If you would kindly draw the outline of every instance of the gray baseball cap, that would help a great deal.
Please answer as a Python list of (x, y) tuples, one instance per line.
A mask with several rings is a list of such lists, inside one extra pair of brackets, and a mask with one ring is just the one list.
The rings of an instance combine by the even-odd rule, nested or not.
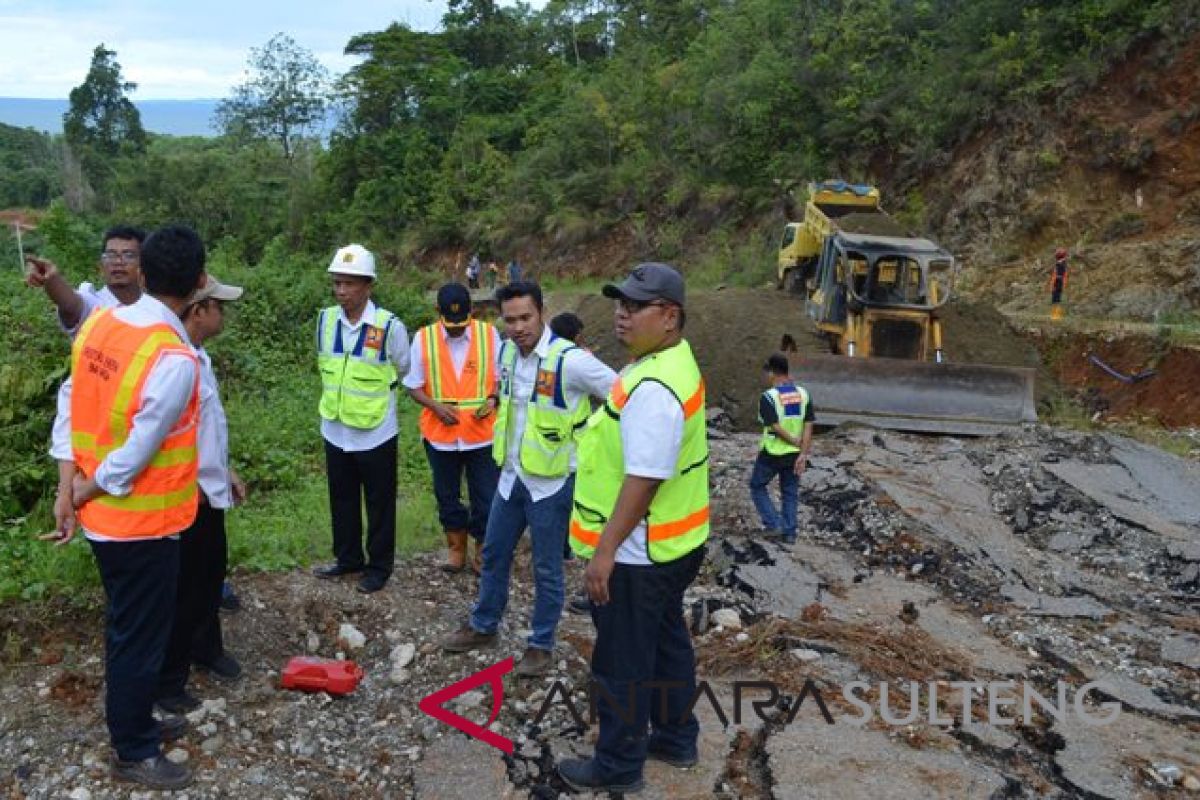
[(606, 284), (602, 290), (604, 296), (615, 299), (627, 299), (639, 302), (648, 302), (661, 299), (683, 306), (685, 301), (685, 286), (683, 278), (675, 268), (663, 263), (649, 262), (638, 264), (620, 284)]

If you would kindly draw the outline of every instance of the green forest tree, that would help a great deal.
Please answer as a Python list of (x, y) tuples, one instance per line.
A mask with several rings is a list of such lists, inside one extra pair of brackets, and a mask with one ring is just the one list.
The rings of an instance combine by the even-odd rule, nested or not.
[(136, 90), (137, 84), (123, 79), (120, 65), (116, 60), (116, 52), (100, 44), (95, 48), (89, 70), (83, 83), (71, 90), (69, 97), (69, 109), (63, 118), (64, 137), (74, 156), (80, 163), (84, 176), (105, 205), (111, 204), (107, 190), (118, 168), (118, 160), (144, 152), (147, 138), (141, 122), (140, 114), (128, 95)]
[(285, 158), (292, 159), (299, 140), (312, 134), (324, 121), (328, 102), (329, 74), (311, 52), (303, 48), (287, 35), (280, 33), (273, 36), (262, 48), (253, 48), (248, 62), (246, 80), (232, 89), (232, 95), (218, 106), (215, 116), (218, 127), (228, 136), (238, 139), (267, 140), (278, 144)]

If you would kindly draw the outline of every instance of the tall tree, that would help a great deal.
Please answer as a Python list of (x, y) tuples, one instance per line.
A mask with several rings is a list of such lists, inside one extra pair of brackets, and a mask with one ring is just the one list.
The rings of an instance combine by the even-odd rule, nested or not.
[(278, 32), (262, 48), (252, 48), (245, 82), (233, 88), (231, 97), (223, 101), (216, 110), (216, 123), (225, 134), (233, 137), (277, 141), (288, 160), (293, 156), (298, 140), (311, 133), (324, 119), (328, 102), (329, 74), (311, 52), (301, 47), (287, 35)]
[(116, 60), (116, 52), (100, 44), (94, 50), (91, 64), (84, 82), (69, 93), (69, 111), (63, 117), (65, 139), (79, 161), (85, 176), (97, 194), (102, 195), (114, 171), (113, 158), (144, 152), (147, 138), (137, 109), (127, 95), (137, 89), (137, 84), (123, 79), (120, 65)]

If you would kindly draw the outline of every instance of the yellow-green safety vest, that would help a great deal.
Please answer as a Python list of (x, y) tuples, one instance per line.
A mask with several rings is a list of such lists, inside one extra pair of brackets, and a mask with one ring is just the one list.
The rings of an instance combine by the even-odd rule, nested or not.
[(318, 365), (322, 380), (322, 392), (318, 408), (321, 417), (328, 420), (337, 420), (350, 427), (358, 429), (373, 429), (385, 420), (391, 395), (398, 382), (397, 370), (388, 355), (388, 338), (396, 317), (390, 312), (377, 307), (373, 324), (364, 320), (354, 342), (343, 341), (339, 307), (333, 306), (320, 311), (317, 328)]
[[(563, 373), (566, 353), (578, 347), (573, 342), (559, 337), (552, 337), (546, 357), (538, 362), (535, 388), (527, 404), (525, 424), (519, 451), (520, 466), (527, 474), (542, 477), (561, 477), (568, 474), (576, 431), (583, 428), (592, 410), (585, 396), (577, 398), (574, 408), (567, 403)], [(510, 431), (515, 405), (512, 401), (518, 347), (510, 340), (502, 343), (499, 358), (501, 377), (498, 389), (499, 402), (493, 433), (493, 459), (502, 468), (507, 457)]]
[[(789, 383), (773, 387), (764, 393), (774, 405), (780, 426), (790, 435), (799, 437), (803, 431), (809, 399), (808, 392), (803, 388)], [(788, 455), (800, 452), (800, 448), (783, 440), (760, 418), (759, 422), (765, 425), (760, 449), (770, 455)]]
[(620, 417), (631, 395), (646, 381), (657, 382), (671, 391), (681, 404), (684, 415), (683, 439), (673, 475), (660, 485), (647, 512), (647, 553), (652, 562), (670, 562), (687, 554), (703, 544), (709, 536), (709, 476), (704, 383), (689, 343), (685, 341), (637, 361), (618, 379), (602, 407), (592, 414), (578, 440), (578, 464), (570, 528), (570, 543), (573, 551), (585, 558), (591, 557), (615, 505), (625, 476)]

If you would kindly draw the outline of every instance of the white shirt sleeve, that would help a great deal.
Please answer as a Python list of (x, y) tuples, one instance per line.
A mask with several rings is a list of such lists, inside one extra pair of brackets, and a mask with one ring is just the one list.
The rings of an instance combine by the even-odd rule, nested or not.
[(175, 353), (166, 353), (152, 369), (145, 382), (142, 405), (133, 418), (129, 437), (123, 445), (109, 454), (100, 464), (94, 477), (98, 486), (112, 496), (127, 496), (131, 490), (133, 481), (147, 466), (186, 408), (197, 378), (195, 359)]
[(98, 292), (89, 282), (83, 282), (76, 291), (76, 295), (80, 300), (82, 304), (79, 318), (75, 325), (68, 327), (65, 323), (60, 312), (56, 311), (56, 319), (61, 329), (69, 336), (73, 338), (77, 333), (82, 324), (101, 304), (97, 296)]
[(419, 389), (424, 386), (426, 381), (423, 355), (420, 345), (420, 332), (418, 331), (412, 338), (408, 359), (408, 371), (402, 381), (403, 386), (410, 389)]
[(590, 396), (602, 400), (608, 396), (613, 384), (617, 379), (617, 373), (592, 354), (580, 348), (575, 348), (567, 352), (564, 357), (564, 381), (566, 391)]
[(409, 369), (410, 363), (410, 345), (407, 330), (398, 317), (395, 317), (390, 330), (387, 345), (390, 359), (396, 368), (398, 375), (405, 376)]
[(58, 388), (56, 414), (52, 428), (50, 456), (57, 461), (73, 461), (73, 450), (71, 440), (71, 397), (72, 379), (69, 375)]
[(620, 427), (625, 464), (625, 474), (633, 476), (666, 480), (674, 475), (683, 438), (684, 416), (682, 405), (672, 392), (663, 385), (653, 381), (643, 381), (633, 392), (621, 413)]

